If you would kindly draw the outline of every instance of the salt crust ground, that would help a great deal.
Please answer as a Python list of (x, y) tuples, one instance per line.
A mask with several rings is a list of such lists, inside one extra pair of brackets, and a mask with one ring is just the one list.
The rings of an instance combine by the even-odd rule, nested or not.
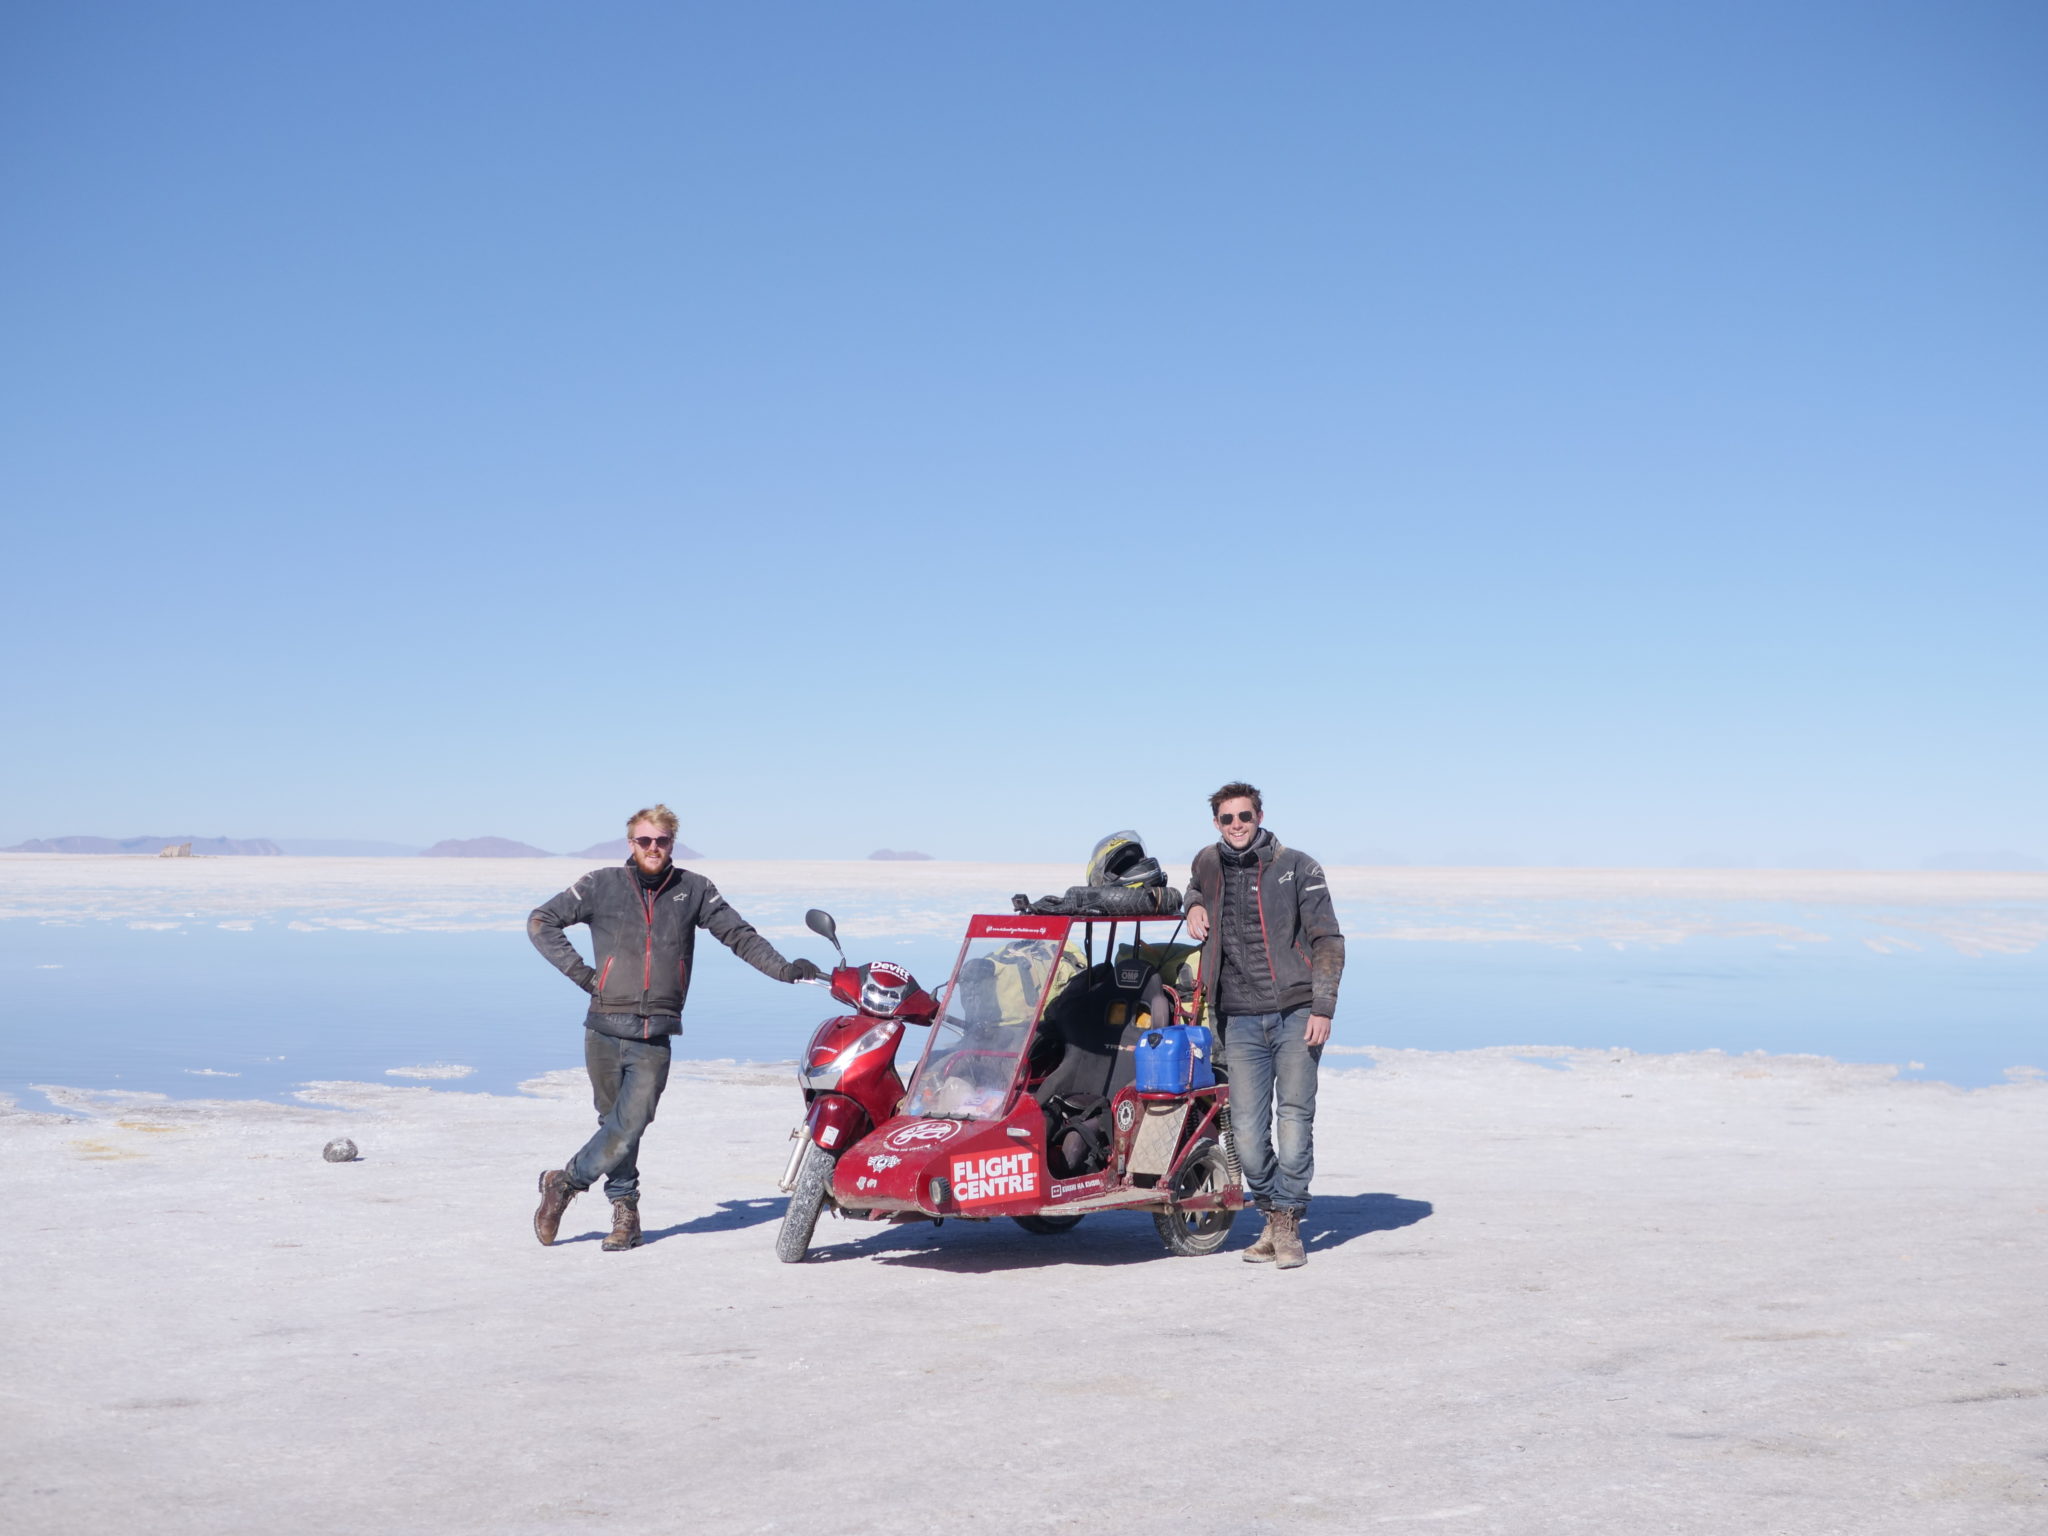
[[(304, 1107), (59, 1095), (66, 1114), (2, 1112), (0, 1526), (12, 1533), (1094, 1532), (1229, 1533), (1434, 1529), (1478, 1533), (2037, 1533), (2048, 1529), (2047, 1083), (1966, 1092), (1812, 1058), (1548, 1053), (1565, 1071), (1500, 1050), (1453, 1054), (1380, 1052), (1326, 1075), (1311, 1264), (1300, 1272), (1164, 1256), (1145, 1218), (1091, 1218), (1066, 1237), (1033, 1237), (1008, 1223), (883, 1229), (828, 1223), (812, 1262), (783, 1267), (771, 1255), (791, 1084), (759, 1068), (682, 1065), (644, 1156), (651, 1245), (620, 1256), (598, 1251), (601, 1201), (583, 1198), (551, 1251), (530, 1238), (533, 1175), (578, 1143), (590, 1119), (579, 1074), (556, 1074), (509, 1098), (385, 1085), (317, 1084)], [(318, 1149), (336, 1133), (362, 1144), (363, 1162), (326, 1165)]]

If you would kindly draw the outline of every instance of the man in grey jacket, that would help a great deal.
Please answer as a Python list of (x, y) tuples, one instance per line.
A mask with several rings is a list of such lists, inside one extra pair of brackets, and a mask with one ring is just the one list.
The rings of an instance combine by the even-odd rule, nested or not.
[[(613, 1227), (601, 1247), (614, 1252), (640, 1245), (637, 1150), (666, 1084), (672, 1036), (680, 1032), (698, 928), (705, 929), (755, 968), (782, 982), (813, 979), (821, 973), (809, 959), (787, 960), (725, 901), (708, 879), (671, 863), (678, 818), (663, 804), (629, 817), (630, 856), (623, 866), (594, 870), (530, 914), (528, 936), (543, 956), (592, 996), (585, 1020), (585, 1058), (599, 1120), (598, 1131), (562, 1168), (541, 1173), (534, 1231), (542, 1245), (552, 1245), (569, 1201), (602, 1177), (613, 1208)], [(593, 959), (587, 963), (563, 931), (579, 922), (592, 930)]]
[(1320, 1055), (1329, 1035), (1344, 963), (1344, 945), (1322, 867), (1304, 853), (1285, 847), (1263, 828), (1262, 797), (1250, 784), (1233, 781), (1209, 799), (1221, 841), (1196, 854), (1186, 899), (1189, 934), (1203, 945), (1201, 976), (1215, 1014), (1222, 1022), (1233, 1133), (1248, 1193), (1266, 1216), (1265, 1229), (1243, 1256), (1247, 1262), (1275, 1262), (1282, 1269), (1301, 1267), (1306, 1258), (1299, 1231), (1313, 1173), (1313, 1122)]

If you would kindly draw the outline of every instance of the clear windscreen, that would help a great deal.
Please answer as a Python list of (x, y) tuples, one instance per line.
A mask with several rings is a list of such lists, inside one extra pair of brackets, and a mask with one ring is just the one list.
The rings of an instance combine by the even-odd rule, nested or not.
[(976, 1119), (999, 1117), (1032, 1037), (1032, 1027), (1051, 984), (1074, 967), (1061, 965), (1062, 946), (1057, 940), (984, 938), (969, 941), (940, 1020), (934, 1025), (902, 1110), (907, 1115)]

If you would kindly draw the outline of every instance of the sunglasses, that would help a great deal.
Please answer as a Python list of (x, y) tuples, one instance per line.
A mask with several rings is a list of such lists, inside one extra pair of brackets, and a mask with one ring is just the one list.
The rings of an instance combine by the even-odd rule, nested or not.
[(1227, 827), (1235, 823), (1250, 825), (1256, 821), (1258, 812), (1244, 812), (1242, 813), (1223, 813), (1216, 816), (1217, 825)]
[(673, 835), (661, 835), (659, 836), (636, 836), (631, 840), (642, 849), (670, 849), (675, 841)]

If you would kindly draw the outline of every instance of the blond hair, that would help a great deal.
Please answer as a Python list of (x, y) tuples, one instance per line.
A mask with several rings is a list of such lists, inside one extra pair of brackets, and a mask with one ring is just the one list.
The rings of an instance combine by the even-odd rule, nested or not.
[(664, 804), (658, 803), (634, 813), (626, 822), (626, 831), (630, 838), (633, 827), (644, 821), (655, 824), (663, 829), (672, 837), (677, 836), (679, 825), (677, 815)]

